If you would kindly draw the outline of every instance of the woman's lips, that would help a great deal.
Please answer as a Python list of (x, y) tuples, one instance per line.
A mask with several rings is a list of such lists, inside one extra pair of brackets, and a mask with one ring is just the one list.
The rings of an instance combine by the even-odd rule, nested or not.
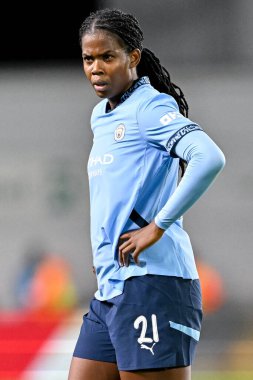
[(97, 83), (93, 83), (93, 86), (95, 90), (96, 91), (101, 92), (99, 91), (104, 91), (106, 89), (107, 85), (107, 83), (103, 82), (95, 82)]

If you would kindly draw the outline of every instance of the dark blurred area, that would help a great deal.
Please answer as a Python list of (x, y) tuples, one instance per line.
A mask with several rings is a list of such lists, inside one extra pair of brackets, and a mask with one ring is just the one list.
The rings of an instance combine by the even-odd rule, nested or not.
[(98, 1), (94, 1), (77, 2), (73, 3), (55, 2), (5, 2), (5, 6), (1, 9), (0, 24), (1, 45), (0, 54), (0, 60), (6, 62), (13, 61), (17, 63), (20, 61), (30, 63), (37, 60), (44, 61), (58, 59), (77, 59), (80, 55), (80, 47), (78, 41), (78, 31), (81, 23), (88, 14), (96, 9), (98, 5)]
[(100, 8), (111, 7), (134, 12), (143, 27), (145, 39), (143, 44), (155, 48), (162, 60), (168, 59), (172, 62), (183, 63), (207, 63), (242, 63), (242, 61), (252, 61), (253, 57), (252, 32), (252, 16), (251, 1), (224, 0), (221, 4), (220, 0), (194, 0), (188, 1), (166, 0), (158, 0), (153, 3), (149, 1), (135, 1), (94, 0), (86, 2), (76, 3), (48, 2), (5, 2), (0, 15), (0, 31), (1, 39), (0, 62), (23, 61), (29, 63), (34, 60), (77, 59), (80, 55), (78, 32), (81, 23), (90, 12)]

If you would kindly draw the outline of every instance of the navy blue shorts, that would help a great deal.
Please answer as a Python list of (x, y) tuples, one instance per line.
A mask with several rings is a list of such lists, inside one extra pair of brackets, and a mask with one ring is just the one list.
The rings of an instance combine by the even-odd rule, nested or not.
[(126, 279), (123, 294), (106, 301), (100, 301), (92, 299), (89, 312), (84, 315), (80, 333), (73, 356), (88, 359), (116, 363), (119, 370), (126, 371), (178, 367), (184, 367), (192, 364), (197, 344), (200, 334), (202, 315), (201, 293), (199, 280), (187, 280), (176, 277), (153, 275), (146, 275)]

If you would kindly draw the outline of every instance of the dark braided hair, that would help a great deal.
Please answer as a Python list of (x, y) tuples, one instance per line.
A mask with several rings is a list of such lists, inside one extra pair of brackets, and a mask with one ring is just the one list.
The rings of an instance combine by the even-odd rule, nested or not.
[[(150, 80), (151, 85), (160, 92), (166, 93), (172, 96), (176, 101), (178, 105), (180, 113), (187, 117), (188, 115), (188, 104), (182, 91), (178, 86), (171, 82), (170, 73), (161, 65), (160, 61), (153, 52), (146, 48), (143, 48), (142, 44), (144, 37), (138, 21), (132, 14), (128, 14), (116, 9), (102, 9), (91, 13), (83, 22), (79, 30), (79, 37), (80, 45), (83, 36), (87, 33), (92, 33), (101, 29), (112, 33), (118, 36), (124, 43), (126, 51), (130, 52), (135, 49), (139, 49), (141, 52), (141, 59), (137, 67), (137, 73), (139, 77), (144, 76), (148, 76)], [(185, 162), (180, 158), (180, 165), (183, 176), (185, 169)]]

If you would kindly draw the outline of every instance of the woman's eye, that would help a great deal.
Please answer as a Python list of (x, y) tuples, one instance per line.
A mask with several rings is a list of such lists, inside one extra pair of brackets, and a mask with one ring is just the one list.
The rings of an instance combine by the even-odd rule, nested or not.
[(112, 58), (112, 56), (107, 54), (103, 56), (104, 60), (106, 61), (110, 61)]
[(92, 63), (93, 61), (92, 57), (86, 56), (83, 57), (83, 61), (85, 61), (87, 63)]

